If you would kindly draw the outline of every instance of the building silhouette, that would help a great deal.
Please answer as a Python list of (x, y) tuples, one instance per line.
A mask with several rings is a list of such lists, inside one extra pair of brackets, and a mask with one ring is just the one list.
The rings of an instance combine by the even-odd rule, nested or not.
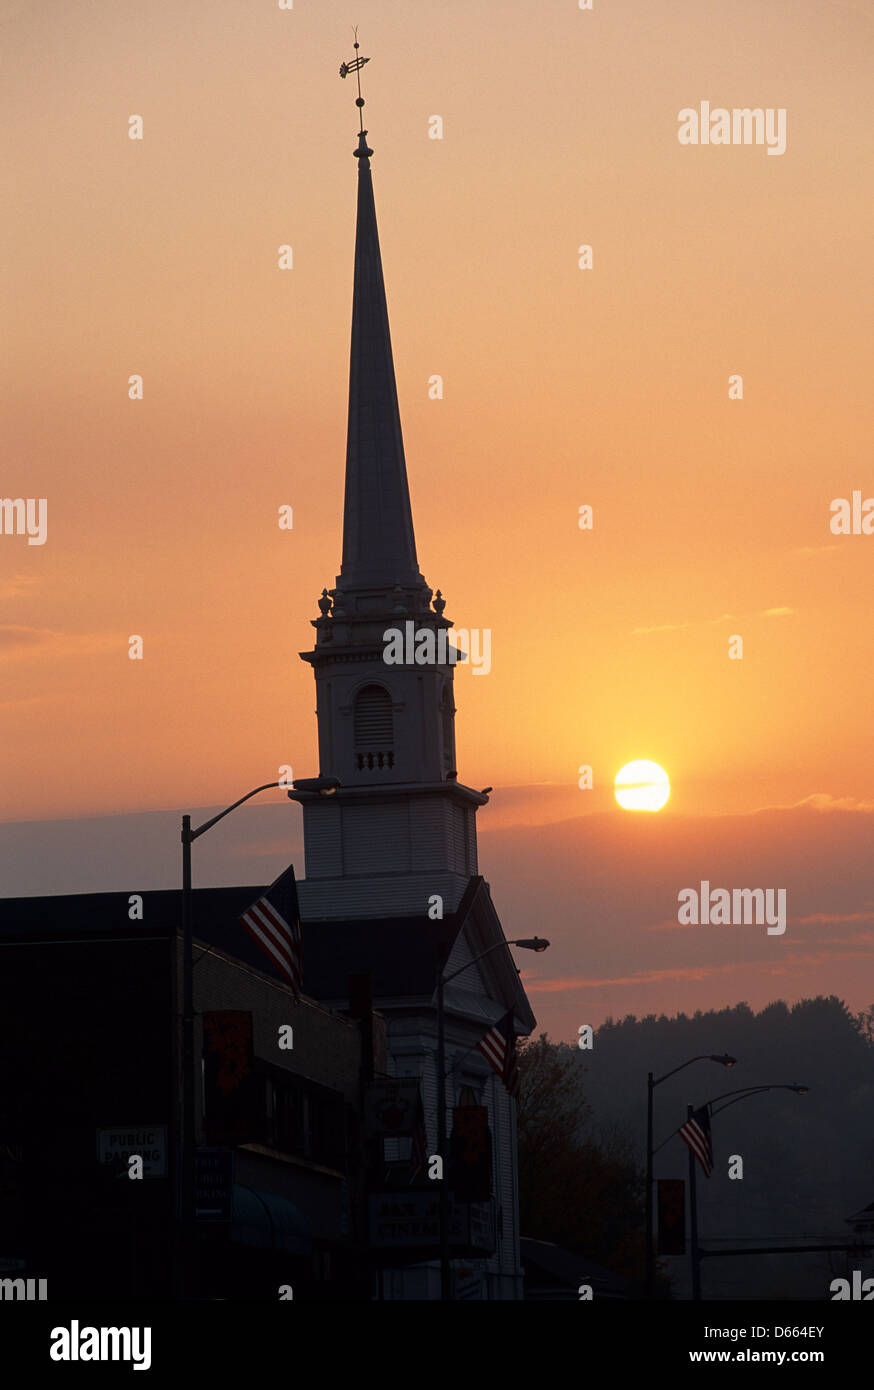
[[(128, 894), (102, 893), (0, 900), (0, 1002), (6, 1037), (0, 1068), (0, 1266), (48, 1282), (48, 1298), (164, 1299), (179, 1296), (178, 1147), (179, 1082), (178, 985), (181, 974), (180, 893), (158, 890), (138, 895), (141, 918), (131, 920)], [(249, 942), (237, 919), (257, 894), (249, 888), (202, 889), (195, 892), (198, 1140), (197, 1253), (189, 1297), (272, 1300), (287, 1286), (298, 1301), (370, 1298), (374, 1282), (366, 1226), (366, 1177), (361, 1159), (363, 1067), (384, 1067), (384, 1027), (377, 1017), (347, 1018), (306, 997), (295, 1003), (285, 985), (262, 968), (263, 958)], [(280, 1047), (280, 1028), (292, 1026), (292, 1047)], [(142, 1158), (142, 1177), (131, 1177), (130, 1157)]]

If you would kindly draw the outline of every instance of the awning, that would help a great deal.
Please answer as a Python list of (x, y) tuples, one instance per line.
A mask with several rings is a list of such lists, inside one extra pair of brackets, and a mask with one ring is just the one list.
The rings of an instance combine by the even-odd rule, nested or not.
[(296, 1205), (282, 1196), (234, 1183), (231, 1236), (232, 1241), (248, 1246), (271, 1249), (299, 1254), (310, 1254), (312, 1242), (307, 1221)]

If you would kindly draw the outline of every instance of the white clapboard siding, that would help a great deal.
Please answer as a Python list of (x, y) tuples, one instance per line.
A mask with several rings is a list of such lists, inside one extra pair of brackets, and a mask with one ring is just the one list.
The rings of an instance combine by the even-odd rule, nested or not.
[(413, 867), (409, 861), (409, 836), (408, 807), (406, 803), (380, 805), (378, 817), (368, 805), (343, 806), (343, 872), (349, 875), (378, 873), (382, 872), (405, 873)]
[(441, 799), (435, 798), (418, 798), (410, 807), (410, 832), (411, 858), (414, 867), (433, 863), (441, 858), (448, 868), (448, 851), (449, 835), (447, 817), (448, 807)]
[(466, 876), (434, 872), (387, 877), (375, 876), (323, 878), (309, 878), (297, 884), (301, 914), (305, 921), (324, 919), (365, 919), (420, 915), (425, 918), (430, 898), (435, 894), (442, 896), (444, 915), (455, 911), (469, 882)]

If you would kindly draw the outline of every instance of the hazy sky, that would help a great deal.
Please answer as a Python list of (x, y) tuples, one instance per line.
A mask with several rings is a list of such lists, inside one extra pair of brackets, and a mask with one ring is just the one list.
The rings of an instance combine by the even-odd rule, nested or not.
[[(340, 560), (358, 113), (337, 67), (353, 55), (350, 24), (360, 26), (367, 120), (421, 570), (458, 626), (491, 628), (490, 675), (456, 674), (459, 776), (473, 787), (494, 785), (493, 804), (480, 814), (482, 865), (507, 926), (522, 902), (558, 942), (541, 981), (624, 980), (644, 969), (669, 975), (635, 985), (541, 987), (532, 998), (542, 1023), (568, 1027), (578, 1000), (637, 1009), (816, 993), (822, 981), (860, 1005), (872, 999), (870, 829), (873, 792), (870, 686), (874, 536), (831, 534), (830, 502), (857, 489), (871, 497), (871, 10), (860, 3), (295, 3), (268, 0), (2, 4), (6, 212), (2, 221), (4, 467), (0, 492), (47, 499), (47, 543), (30, 547), (23, 536), (0, 535), (2, 893), (99, 889), (107, 880), (106, 844), (128, 837), (130, 874), (148, 887), (175, 883), (175, 819), (139, 820), (140, 813), (225, 803), (291, 762), (297, 775), (316, 773), (315, 700), (311, 670), (297, 658)], [(801, 950), (787, 935), (753, 943), (736, 928), (658, 931), (677, 871), (745, 886), (788, 886), (791, 916), (834, 914), (799, 967), (768, 974), (778, 951)], [(225, 865), (201, 858), (199, 882), (267, 882), (296, 849), (300, 812), (248, 813)], [(710, 106), (786, 108), (787, 148), (680, 145), (679, 110)], [(631, 757), (658, 760), (674, 791), (667, 809), (644, 824), (618, 809), (606, 789)], [(19, 824), (135, 814), (117, 822), (21, 828)], [(838, 938), (868, 932), (868, 960)], [(596, 789), (579, 791), (576, 768), (592, 764)], [(641, 835), (662, 846), (663, 856), (638, 858)], [(170, 858), (145, 826), (168, 826)], [(278, 247), (293, 246), (294, 269), (277, 269)], [(594, 530), (578, 529), (578, 507), (594, 507)], [(743, 400), (729, 400), (728, 376), (743, 375)], [(729, 636), (743, 636), (743, 661), (728, 660)], [(143, 116), (144, 140), (127, 138), (130, 115)], [(142, 636), (144, 659), (128, 660), (128, 637)], [(128, 400), (128, 377), (139, 373), (144, 399)], [(593, 268), (578, 269), (578, 246), (591, 244)], [(277, 514), (294, 507), (294, 530), (281, 531)], [(443, 140), (429, 139), (429, 117), (441, 115)], [(635, 927), (619, 900), (632, 884)], [(429, 378), (440, 374), (444, 398), (431, 400)]]

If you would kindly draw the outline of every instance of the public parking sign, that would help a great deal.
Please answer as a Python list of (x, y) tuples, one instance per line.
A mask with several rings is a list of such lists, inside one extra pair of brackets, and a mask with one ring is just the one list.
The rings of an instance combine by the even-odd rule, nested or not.
[(140, 1125), (132, 1124), (98, 1128), (97, 1133), (99, 1159), (101, 1163), (123, 1162), (124, 1168), (120, 1176), (126, 1176), (127, 1161), (133, 1154), (143, 1159), (143, 1178), (163, 1178), (167, 1176), (167, 1127), (159, 1125)]

